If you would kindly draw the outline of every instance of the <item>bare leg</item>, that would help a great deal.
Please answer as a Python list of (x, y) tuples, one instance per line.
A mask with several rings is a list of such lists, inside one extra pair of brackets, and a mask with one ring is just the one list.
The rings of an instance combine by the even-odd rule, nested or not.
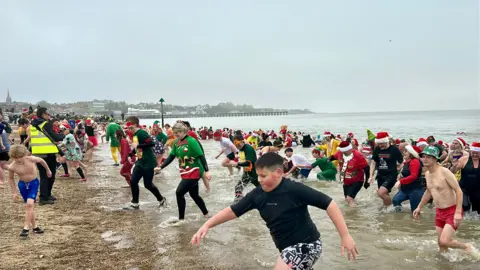
[(289, 270), (292, 268), (288, 266), (281, 258), (282, 257), (278, 257), (277, 261), (275, 265), (274, 270)]
[(229, 171), (230, 175), (233, 175), (233, 168), (229, 166), (230, 162), (230, 159), (229, 158), (225, 158), (222, 162), (222, 166), (227, 168)]
[(357, 206), (356, 205), (356, 204), (353, 198), (352, 198), (348, 196), (347, 196), (345, 200), (346, 200), (347, 204), (351, 207)]
[(392, 200), (390, 196), (389, 195), (388, 189), (382, 186), (377, 190), (377, 195), (382, 199), (385, 207), (390, 206), (392, 204)]
[(462, 249), (468, 252), (472, 252), (473, 248), (471, 244), (463, 243), (452, 239), (453, 234), (454, 236), (455, 231), (451, 225), (447, 224), (446, 224), (443, 229), (438, 227), (436, 227), (437, 232), (438, 236), (438, 244), (440, 248), (441, 251), (445, 251), (449, 248), (456, 249)]
[(30, 227), (31, 224), (33, 229), (36, 227), (35, 221), (34, 208), (34, 200), (29, 198), (26, 203), (26, 217), (24, 225), (24, 229), (28, 230)]

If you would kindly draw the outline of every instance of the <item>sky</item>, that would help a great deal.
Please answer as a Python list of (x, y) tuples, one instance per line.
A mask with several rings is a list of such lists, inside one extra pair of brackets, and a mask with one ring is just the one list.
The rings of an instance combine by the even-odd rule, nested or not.
[(448, 0), (398, 1), (372, 0), (305, 0), (181, 1), (146, 0), (138, 1), (118, 0), (82, 1), (46, 0), (1, 0), (0, 5), (0, 100), (4, 100), (8, 87), (13, 100), (35, 102), (42, 100), (53, 102), (100, 99), (123, 100), (130, 103), (153, 102), (163, 97), (167, 103), (181, 105), (212, 104), (227, 102), (264, 107), (295, 109), (307, 108), (316, 112), (333, 112), (480, 109), (479, 5), (477, 0), (452, 1)]

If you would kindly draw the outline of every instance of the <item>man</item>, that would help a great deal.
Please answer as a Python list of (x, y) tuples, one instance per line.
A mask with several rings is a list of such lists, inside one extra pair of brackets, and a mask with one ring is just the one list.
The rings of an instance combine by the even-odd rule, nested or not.
[(117, 130), (122, 130), (121, 126), (118, 124), (114, 122), (113, 118), (110, 118), (110, 122), (106, 129), (106, 141), (109, 142), (110, 140), (110, 144), (111, 154), (114, 161), (114, 166), (119, 166), (118, 159), (117, 150), (119, 155), (120, 153), (120, 144), (116, 137), (116, 134)]
[[(63, 142), (64, 135), (60, 133), (58, 134), (53, 131), (52, 124), (48, 121), (50, 117), (46, 107), (39, 107), (36, 113), (37, 119), (32, 120), (32, 124), (30, 127), (30, 136), (31, 140), (30, 143), (32, 155), (40, 157), (44, 159), (52, 173), (50, 177), (47, 174), (47, 170), (42, 166), (38, 164), (37, 166), (40, 174), (40, 196), (39, 205), (53, 204), (56, 199), (51, 193), (55, 180), (56, 164), (57, 166), (56, 154), (59, 154), (63, 157), (63, 152), (57, 147), (57, 143)], [(65, 162), (62, 157), (61, 162)]]
[(307, 179), (311, 170), (311, 162), (308, 161), (307, 158), (302, 155), (298, 154), (293, 154), (293, 149), (291, 148), (287, 148), (286, 150), (285, 148), (285, 153), (286, 157), (290, 159), (292, 161), (292, 165), (293, 165), (290, 169), (285, 175), (285, 177), (289, 177), (291, 175), (296, 178)]
[(463, 195), (462, 191), (453, 173), (448, 169), (441, 166), (438, 162), (440, 158), (438, 148), (434, 146), (427, 146), (422, 153), (422, 160), (423, 164), (428, 170), (426, 174), (427, 188), (418, 207), (413, 213), (414, 218), (418, 218), (423, 205), (427, 203), (432, 196), (436, 206), (436, 213), (435, 222), (438, 239), (438, 244), (441, 251), (446, 251), (450, 248), (458, 249), (462, 249), (468, 252), (472, 252), (473, 248), (471, 244), (460, 242), (452, 239), (453, 235), (458, 228), (463, 218), (463, 208), (462, 210)]
[(392, 200), (389, 194), (396, 183), (399, 169), (403, 161), (403, 156), (398, 147), (389, 144), (389, 136), (387, 132), (379, 132), (376, 137), (375, 142), (377, 145), (374, 150), (370, 167), (370, 173), (369, 184), (373, 184), (375, 169), (378, 173), (376, 178), (378, 187), (377, 194), (383, 201), (383, 208), (389, 207), (392, 203)]

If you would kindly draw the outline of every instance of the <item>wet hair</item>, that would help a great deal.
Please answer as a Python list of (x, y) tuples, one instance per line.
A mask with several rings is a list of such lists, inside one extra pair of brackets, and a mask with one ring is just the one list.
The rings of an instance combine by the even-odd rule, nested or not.
[(139, 118), (135, 116), (129, 116), (126, 120), (126, 121), (131, 123), (137, 126), (139, 125)]
[(77, 130), (76, 133), (77, 136), (82, 136), (82, 131), (81, 130)]
[(22, 144), (14, 144), (16, 145), (12, 145), (9, 151), (9, 156), (12, 158), (22, 158), (26, 156), (27, 156), (28, 151), (26, 147)]
[(173, 129), (172, 127), (173, 132), (182, 132), (186, 133), (188, 132), (188, 128), (181, 122), (177, 122), (173, 127)]
[(284, 152), (287, 153), (288, 152), (292, 152), (293, 154), (293, 149), (291, 148), (286, 148)]
[(181, 122), (189, 129), (191, 129), (191, 126), (189, 122), (187, 121), (185, 121)]
[(283, 165), (284, 161), (283, 157), (273, 152), (269, 152), (262, 155), (262, 156), (258, 158), (254, 166), (258, 169), (266, 169), (270, 171), (273, 171), (279, 168), (283, 170)]

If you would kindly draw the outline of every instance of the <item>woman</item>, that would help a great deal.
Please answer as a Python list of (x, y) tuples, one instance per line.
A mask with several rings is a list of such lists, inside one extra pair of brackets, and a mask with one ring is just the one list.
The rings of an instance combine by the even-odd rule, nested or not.
[(479, 215), (480, 213), (480, 152), (480, 142), (473, 142), (470, 148), (470, 155), (466, 162), (461, 165), (461, 179), (459, 183), (463, 191), (464, 196), (464, 200), (463, 207), (465, 211), (470, 211), (470, 206), (472, 211), (476, 211)]
[(404, 158), (404, 162), (399, 181), (395, 185), (396, 188), (401, 188), (398, 192), (394, 197), (392, 201), (396, 211), (401, 211), (401, 203), (404, 201), (409, 200), (412, 213), (416, 209), (421, 200), (424, 193), (424, 187), (422, 183), (422, 165), (419, 159), (419, 153), (421, 153), (421, 149), (416, 146), (406, 145), (403, 154)]
[(317, 180), (335, 181), (337, 172), (335, 165), (329, 160), (326, 158), (325, 153), (317, 149), (312, 150), (312, 155), (315, 159), (315, 162), (311, 164), (311, 169), (312, 169), (318, 166), (319, 167), (321, 171), (317, 175)]
[(184, 197), (187, 192), (201, 210), (204, 216), (209, 215), (205, 203), (199, 194), (199, 187), (198, 182), (203, 176), (205, 185), (209, 191), (209, 184), (208, 182), (211, 178), (208, 169), (207, 163), (203, 152), (197, 140), (187, 135), (188, 129), (183, 123), (177, 123), (173, 126), (172, 131), (176, 138), (176, 140), (173, 144), (171, 151), (168, 157), (160, 167), (160, 170), (166, 167), (177, 157), (179, 164), (180, 175), (182, 179), (179, 184), (176, 190), (176, 196), (179, 214), (179, 220), (184, 220), (185, 216), (186, 202)]

